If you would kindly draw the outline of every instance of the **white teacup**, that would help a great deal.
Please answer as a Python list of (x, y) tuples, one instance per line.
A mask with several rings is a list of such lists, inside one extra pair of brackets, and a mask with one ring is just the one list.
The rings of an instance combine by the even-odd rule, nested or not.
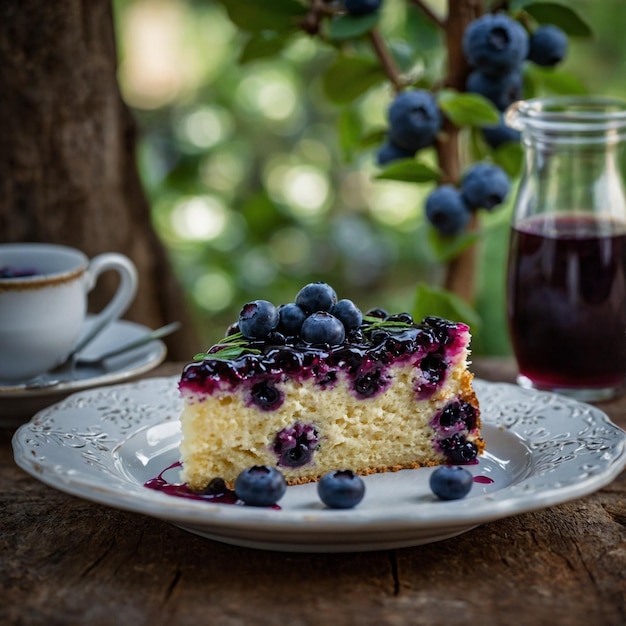
[[(84, 330), (87, 307), (87, 295), (94, 287), (100, 274), (108, 270), (117, 271), (120, 277), (119, 287), (110, 301), (93, 321), (92, 329), (101, 329), (122, 316), (133, 300), (137, 289), (137, 274), (135, 266), (126, 256), (116, 253), (104, 253), (90, 260), (80, 250), (59, 245), (38, 243), (19, 243), (15, 244), (0, 244), (0, 381), (15, 382), (27, 380), (48, 371), (61, 363), (74, 351), (85, 341)], [(14, 277), (3, 277), (11, 272)]]

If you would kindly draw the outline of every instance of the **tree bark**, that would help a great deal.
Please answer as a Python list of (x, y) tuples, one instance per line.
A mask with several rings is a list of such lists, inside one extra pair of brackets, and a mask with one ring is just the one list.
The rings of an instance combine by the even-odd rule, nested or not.
[[(0, 0), (0, 128), (0, 242), (44, 241), (79, 247), (90, 257), (107, 250), (127, 254), (137, 265), (140, 283), (137, 298), (124, 318), (154, 327), (177, 319), (184, 325), (167, 343), (170, 357), (185, 361), (199, 349), (183, 296), (164, 249), (151, 224), (150, 209), (139, 178), (136, 162), (136, 128), (132, 115), (123, 102), (116, 79), (117, 60), (111, 0)], [(110, 277), (103, 277), (89, 305), (97, 310), (109, 299), (116, 282)]]
[[(448, 16), (445, 25), (445, 38), (448, 55), (448, 67), (445, 85), (460, 91), (465, 91), (465, 85), (469, 70), (462, 48), (463, 33), (469, 24), (484, 12), (483, 0), (450, 0)], [(444, 287), (470, 303), (474, 302), (477, 267), (477, 249), (474, 245), (465, 249), (446, 266), (446, 273), (444, 281)], [(459, 139), (459, 130), (447, 121), (444, 131), (444, 140), (438, 142), (438, 160), (447, 182), (457, 183), (462, 173), (462, 166)], [(478, 228), (478, 222), (474, 214), (468, 226), (469, 231)]]

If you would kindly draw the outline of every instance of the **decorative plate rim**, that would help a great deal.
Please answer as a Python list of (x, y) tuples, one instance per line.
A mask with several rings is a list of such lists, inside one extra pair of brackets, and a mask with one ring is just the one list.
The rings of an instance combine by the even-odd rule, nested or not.
[[(143, 430), (162, 424), (176, 424), (182, 404), (177, 388), (178, 376), (147, 379), (132, 383), (81, 391), (43, 410), (17, 429), (13, 437), (14, 456), (18, 466), (45, 484), (79, 497), (110, 506), (163, 519), (182, 526), (228, 533), (253, 528), (259, 533), (271, 537), (283, 532), (304, 532), (316, 538), (329, 532), (378, 534), (382, 532), (406, 529), (468, 529), (486, 522), (563, 503), (589, 494), (610, 483), (626, 466), (626, 433), (612, 422), (601, 409), (555, 394), (524, 389), (508, 383), (495, 383), (474, 379), (475, 389), (480, 401), (485, 428), (512, 433), (526, 447), (530, 456), (528, 474), (497, 491), (451, 502), (436, 501), (364, 512), (358, 508), (345, 511), (321, 508), (310, 510), (276, 510), (218, 504), (173, 497), (146, 488), (124, 472), (119, 456), (127, 442)], [(571, 432), (551, 432), (548, 427), (562, 419), (572, 424)], [(70, 416), (90, 417), (81, 428), (72, 427)]]

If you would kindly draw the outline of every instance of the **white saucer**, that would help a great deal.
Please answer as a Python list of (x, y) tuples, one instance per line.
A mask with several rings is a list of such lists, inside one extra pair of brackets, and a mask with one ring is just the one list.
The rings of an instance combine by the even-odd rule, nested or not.
[[(36, 412), (74, 392), (84, 389), (121, 382), (132, 378), (151, 370), (163, 361), (167, 352), (165, 344), (158, 339), (147, 344), (116, 357), (107, 360), (102, 364), (89, 365), (79, 364), (73, 373), (63, 372), (53, 377), (60, 382), (52, 387), (28, 388), (21, 384), (8, 385), (0, 382), (0, 426), (13, 426), (33, 416)], [(105, 329), (80, 354), (86, 358), (96, 358), (100, 355), (139, 338), (151, 330), (140, 324), (124, 320), (118, 320)], [(48, 376), (44, 374), (39, 378), (44, 383)]]
[[(438, 501), (427, 486), (432, 467), (366, 476), (366, 498), (353, 510), (327, 510), (318, 499), (315, 483), (289, 487), (278, 510), (198, 501), (176, 497), (147, 488), (144, 484), (178, 461), (181, 435), (179, 417), (182, 405), (176, 378), (151, 378), (123, 385), (80, 392), (44, 410), (17, 430), (12, 441), (16, 463), (35, 478), (57, 489), (102, 504), (160, 518), (206, 538), (241, 546), (284, 551), (315, 552), (351, 552), (389, 549), (424, 544), (461, 534), (480, 524), (561, 503), (590, 494), (611, 482), (626, 465), (626, 435), (600, 409), (557, 395), (475, 380), (487, 449), (477, 464), (466, 466), (477, 480), (467, 498), (451, 502)], [(178, 469), (170, 469), (164, 479), (178, 482)]]

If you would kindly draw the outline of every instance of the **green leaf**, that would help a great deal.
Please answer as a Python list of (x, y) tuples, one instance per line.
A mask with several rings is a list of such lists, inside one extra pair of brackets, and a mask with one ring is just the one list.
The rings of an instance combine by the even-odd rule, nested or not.
[(485, 126), (497, 124), (499, 120), (499, 114), (496, 108), (491, 102), (481, 95), (472, 93), (461, 93), (451, 90), (443, 90), (439, 95), (439, 105), (447, 117), (457, 126)]
[(416, 289), (415, 302), (412, 313), (413, 317), (416, 321), (421, 320), (428, 316), (439, 316), (454, 321), (460, 321), (469, 325), (473, 333), (479, 332), (481, 321), (477, 312), (466, 302), (451, 292), (441, 288), (429, 286), (423, 283), (419, 283)]
[(379, 146), (385, 141), (387, 134), (387, 128), (380, 128), (367, 133), (361, 137), (360, 142), (360, 147), (365, 149), (366, 148), (370, 148), (374, 146)]
[(330, 40), (339, 41), (357, 38), (366, 34), (378, 23), (380, 16), (380, 12), (375, 12), (368, 14), (359, 16), (341, 15), (332, 19), (328, 28), (328, 36)]
[(349, 164), (352, 161), (355, 150), (361, 146), (362, 124), (359, 115), (352, 108), (345, 108), (340, 114), (338, 120), (339, 144), (345, 159)]
[(325, 94), (329, 99), (338, 104), (349, 104), (362, 95), (375, 85), (385, 81), (385, 76), (379, 64), (372, 60), (360, 57), (350, 57), (339, 55), (322, 76), (322, 83)]
[(428, 165), (410, 158), (408, 159), (402, 159), (394, 162), (387, 167), (374, 178), (379, 179), (394, 180), (398, 181), (420, 183), (438, 181), (440, 177), (440, 172)]
[(482, 233), (478, 231), (465, 232), (457, 236), (445, 236), (440, 234), (432, 225), (427, 232), (427, 242), (431, 249), (434, 259), (439, 263), (445, 263), (457, 257), (462, 251), (476, 243), (481, 238)]
[(554, 2), (532, 2), (523, 6), (523, 10), (533, 17), (539, 24), (553, 24), (559, 27), (567, 34), (571, 36), (584, 37), (588, 37), (592, 36), (592, 30), (576, 11), (568, 6)]
[(256, 0), (219, 0), (226, 10), (231, 21), (240, 29), (250, 32), (258, 32), (269, 30), (278, 32), (296, 29), (298, 20), (306, 14), (307, 8), (296, 0), (271, 0), (271, 2), (260, 2)]
[(287, 41), (286, 37), (275, 35), (277, 34), (266, 31), (253, 35), (244, 46), (239, 57), (239, 63), (244, 64), (258, 60), (274, 56), (280, 52), (284, 47)]
[(519, 175), (523, 161), (523, 149), (520, 143), (510, 142), (502, 145), (492, 151), (492, 157), (495, 163), (504, 169), (507, 174), (511, 177), (515, 177)]
[(550, 68), (542, 68), (535, 65), (529, 64), (526, 73), (532, 80), (536, 87), (542, 88), (549, 93), (561, 95), (583, 95), (588, 93), (588, 91), (583, 83), (574, 75), (563, 71)]

